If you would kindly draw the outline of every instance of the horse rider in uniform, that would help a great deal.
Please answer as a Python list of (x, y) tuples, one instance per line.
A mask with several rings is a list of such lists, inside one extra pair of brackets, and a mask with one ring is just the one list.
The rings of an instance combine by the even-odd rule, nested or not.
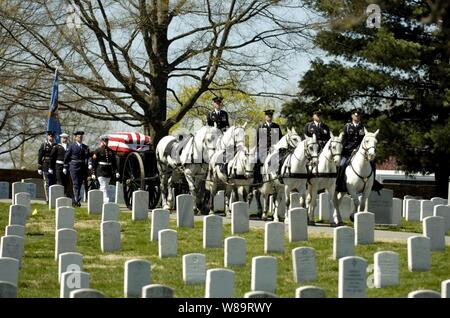
[(319, 146), (319, 154), (323, 148), (330, 138), (330, 130), (328, 126), (322, 122), (320, 117), (322, 114), (321, 110), (317, 110), (313, 112), (312, 121), (307, 123), (304, 128), (304, 134), (309, 137), (312, 137), (314, 133)]
[(51, 152), (51, 165), (52, 169), (55, 173), (56, 177), (56, 184), (64, 186), (64, 191), (67, 197), (71, 195), (68, 192), (68, 176), (63, 173), (64, 165), (64, 159), (68, 146), (68, 134), (62, 133), (60, 136), (60, 143), (54, 146)]
[(51, 153), (54, 146), (54, 131), (47, 131), (47, 140), (41, 144), (38, 153), (38, 171), (39, 175), (43, 175), (44, 180), (45, 184), (46, 196), (48, 202), (49, 199), (49, 187), (55, 183), (54, 172), (51, 166)]
[(221, 109), (222, 105), (223, 98), (221, 97), (217, 97), (217, 96), (212, 99), (214, 103), (214, 110), (207, 113), (207, 120), (208, 126), (214, 127), (216, 125), (217, 128), (222, 130), (223, 131), (227, 128), (229, 128), (229, 124), (228, 113), (225, 111)]
[(80, 192), (82, 184), (86, 182), (85, 181), (87, 176), (87, 164), (89, 157), (90, 152), (88, 146), (83, 143), (83, 139), (84, 131), (78, 131), (74, 133), (75, 138), (75, 142), (69, 145), (67, 150), (65, 154), (64, 162), (64, 166), (63, 173), (67, 175), (67, 169), (69, 169), (72, 180), (73, 186), (73, 206), (81, 206), (81, 197)]
[(88, 170), (95, 170), (95, 175), (91, 176), (94, 178), (97, 177), (100, 185), (100, 190), (103, 191), (103, 202), (106, 203), (111, 202), (112, 198), (108, 197), (107, 187), (114, 174), (117, 180), (121, 175), (117, 171), (115, 156), (114, 152), (108, 147), (108, 143), (109, 139), (107, 135), (103, 135), (100, 139), (100, 147), (95, 150), (90, 158), (89, 163)]

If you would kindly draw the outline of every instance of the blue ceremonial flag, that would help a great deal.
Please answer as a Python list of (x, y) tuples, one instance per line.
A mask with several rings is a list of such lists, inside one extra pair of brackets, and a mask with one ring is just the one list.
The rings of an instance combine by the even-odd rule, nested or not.
[(55, 77), (53, 81), (52, 88), (51, 100), (50, 102), (48, 116), (48, 122), (47, 131), (53, 131), (55, 135), (54, 142), (58, 144), (60, 139), (59, 135), (61, 134), (61, 127), (58, 116), (58, 96), (59, 92), (58, 85), (58, 76), (59, 78), (58, 70), (56, 70), (55, 73)]

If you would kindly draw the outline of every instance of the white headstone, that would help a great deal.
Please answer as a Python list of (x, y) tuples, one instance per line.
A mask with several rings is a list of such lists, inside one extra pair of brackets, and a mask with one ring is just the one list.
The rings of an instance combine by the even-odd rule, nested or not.
[(80, 288), (82, 289), (77, 289), (73, 291), (70, 292), (69, 298), (106, 298), (106, 296), (104, 294), (97, 290), (88, 288)]
[(88, 214), (91, 215), (99, 215), (102, 213), (103, 199), (103, 191), (99, 190), (89, 190), (88, 193)]
[(339, 271), (338, 294), (338, 298), (366, 298), (366, 273), (367, 261), (363, 258), (356, 256), (350, 256), (339, 259)]
[(264, 291), (251, 291), (244, 294), (244, 298), (276, 298), (276, 296), (275, 294)]
[(191, 228), (194, 227), (194, 210), (195, 200), (193, 196), (189, 194), (181, 194), (176, 197), (177, 222), (177, 227), (187, 227)]
[(265, 225), (264, 248), (264, 252), (267, 253), (277, 252), (284, 253), (284, 235), (285, 227), (284, 223), (278, 222), (267, 222)]
[(37, 193), (36, 189), (37, 185), (34, 183), (26, 183), (27, 185), (27, 191), (30, 195), (31, 200), (37, 199), (36, 198), (36, 191)]
[(284, 219), (286, 212), (286, 206), (285, 197), (283, 194), (280, 201), (278, 198), (278, 202), (276, 202), (274, 217), (275, 222), (276, 221), (280, 219), (278, 218), (282, 218)]
[[(249, 213), (259, 212), (258, 211), (257, 202), (257, 198), (255, 192), (256, 194), (256, 190), (254, 191), (253, 192), (253, 198), (250, 203), (249, 209)], [(259, 199), (261, 204), (262, 207), (264, 204), (263, 200), (263, 196), (261, 195)]]
[(399, 254), (395, 252), (389, 251), (382, 251), (374, 253), (374, 284), (376, 288), (383, 288), (385, 287), (399, 285), (400, 270), (399, 267)]
[(420, 219), (420, 201), (415, 199), (407, 199), (406, 202), (406, 208), (405, 206), (406, 212), (406, 217), (405, 217), (407, 221), (419, 221)]
[(51, 185), (49, 188), (49, 209), (55, 209), (56, 207), (56, 199), (61, 198), (59, 197), (64, 197), (64, 187), (61, 185)]
[(58, 280), (60, 283), (62, 273), (69, 271), (83, 271), (83, 257), (81, 254), (72, 252), (67, 252), (69, 253), (62, 253), (59, 255), (58, 264)]
[(59, 254), (63, 253), (72, 252), (76, 252), (77, 238), (77, 234), (76, 230), (63, 228), (64, 229), (61, 229), (56, 232), (55, 241), (55, 260), (58, 260)]
[(64, 228), (73, 229), (74, 229), (75, 215), (75, 209), (71, 207), (65, 206), (61, 207), (56, 208), (56, 214), (55, 212), (56, 219), (55, 223), (56, 231)]
[(402, 208), (403, 204), (402, 199), (397, 198), (393, 198), (392, 201), (392, 224), (396, 225), (400, 225), (402, 216)]
[(169, 229), (159, 230), (158, 235), (159, 258), (169, 257), (173, 257), (177, 256), (178, 246), (177, 236), (177, 232), (174, 230)]
[(130, 298), (140, 298), (142, 294), (142, 288), (147, 285), (151, 284), (151, 263), (148, 261), (140, 259), (133, 259), (125, 262), (124, 285), (124, 293), (125, 297)]
[(3, 298), (16, 298), (17, 296), (17, 286), (9, 282), (1, 281), (0, 282), (0, 299)]
[(108, 199), (109, 200), (108, 203), (115, 203), (116, 187), (115, 185), (107, 185), (106, 187), (106, 191)]
[(61, 197), (57, 198), (55, 202), (56, 202), (56, 209), (59, 209), (57, 208), (65, 206), (68, 207), (72, 207), (72, 199), (67, 197)]
[(21, 237), (25, 238), (25, 227), (20, 225), (7, 225), (5, 229), (5, 236), (12, 235), (20, 236)]
[(69, 298), (71, 292), (78, 289), (82, 289), (89, 288), (90, 275), (88, 273), (80, 271), (69, 271), (62, 273), (61, 277), (60, 286), (60, 298)]
[(415, 199), (415, 197), (410, 195), (405, 195), (403, 198), (403, 207), (402, 214), (403, 218), (407, 219), (406, 218), (406, 216), (407, 212), (406, 214), (407, 209), (406, 206), (407, 200), (411, 199)]
[(205, 298), (234, 298), (235, 275), (234, 271), (227, 269), (209, 269), (206, 273), (206, 277)]
[(31, 197), (29, 193), (25, 192), (20, 192), (22, 193), (17, 193), (15, 196), (15, 204), (25, 206), (27, 209), (27, 216), (31, 214), (31, 202), (30, 204)]
[(123, 192), (123, 188), (122, 184), (118, 181), (116, 182), (115, 193), (115, 201), (113, 201), (117, 204), (125, 204)]
[(441, 296), (438, 292), (430, 290), (418, 290), (411, 292), (408, 294), (408, 298), (441, 298)]
[(23, 258), (24, 250), (24, 238), (20, 236), (12, 235), (10, 236), (5, 236), (1, 237), (0, 246), (0, 257), (3, 258), (7, 257), (17, 259), (19, 262), (19, 267), (20, 267), (22, 256)]
[(219, 190), (221, 191), (218, 191), (214, 198), (214, 210), (217, 211), (224, 211), (225, 209), (225, 193), (223, 190)]
[(234, 202), (231, 206), (231, 233), (234, 234), (241, 233), (245, 233), (249, 231), (249, 219), (248, 204), (245, 202)]
[(19, 267), (19, 262), (17, 259), (8, 257), (0, 257), (0, 281), (5, 281), (13, 284), (18, 287)]
[(12, 204), (14, 204), (15, 198), (15, 194), (22, 192), (28, 192), (28, 187), (27, 183), (21, 182), (15, 182), (13, 183), (12, 184), (12, 190), (11, 199)]
[(430, 238), (423, 236), (412, 236), (414, 237), (409, 237), (407, 242), (408, 266), (409, 271), (413, 272), (414, 271), (429, 271), (431, 266), (431, 242)]
[(340, 206), (339, 205), (340, 209), (341, 216), (343, 220), (349, 220), (350, 218), (351, 213), (352, 215), (354, 205), (352, 200), (350, 196), (348, 195), (344, 195), (342, 198)]
[(446, 205), (447, 203), (445, 199), (440, 197), (434, 197), (432, 198), (431, 199), (431, 200), (433, 207), (437, 205)]
[(314, 248), (308, 247), (299, 247), (292, 250), (292, 257), (293, 267), (294, 281), (298, 284), (302, 283), (306, 281), (312, 281), (316, 280), (317, 276), (316, 265), (316, 259), (315, 252)]
[(157, 241), (158, 239), (158, 232), (161, 230), (168, 229), (169, 227), (169, 221), (170, 213), (168, 210), (164, 209), (154, 209), (151, 216), (151, 227), (150, 240), (153, 241)]
[(223, 245), (223, 236), (224, 238), (223, 229), (223, 221), (222, 217), (214, 215), (209, 215), (203, 218), (203, 248), (221, 248)]
[(333, 220), (330, 214), (331, 214), (329, 193), (328, 195), (327, 191), (319, 194), (318, 199), (319, 197), (319, 219), (325, 221)]
[(241, 266), (245, 265), (246, 261), (246, 241), (244, 238), (233, 236), (235, 237), (229, 237), (225, 239), (224, 258), (224, 263), (225, 267), (236, 266)]
[(170, 287), (158, 284), (149, 284), (151, 285), (144, 286), (142, 289), (142, 298), (173, 298), (174, 296), (174, 290)]
[(205, 283), (206, 275), (206, 259), (204, 254), (193, 253), (191, 254), (183, 255), (182, 261), (183, 265), (183, 281), (187, 284), (201, 284)]
[(291, 192), (290, 195), (290, 205), (289, 209), (292, 210), (290, 209), (300, 208), (300, 194), (297, 192)]
[(393, 224), (393, 216), (392, 218), (393, 210), (393, 201), (392, 203), (393, 195), (393, 190), (387, 189), (381, 189), (380, 193), (373, 191), (370, 192), (368, 204), (368, 211), (374, 213), (375, 221), (376, 224)]
[(277, 276), (277, 259), (272, 256), (258, 256), (252, 258), (251, 291), (265, 291), (275, 293), (276, 288)]
[(367, 212), (359, 212), (355, 214), (355, 245), (370, 244), (374, 244), (374, 236), (375, 216), (373, 213)]
[(308, 240), (308, 221), (307, 210), (303, 208), (295, 208), (288, 211), (288, 216), (289, 220), (288, 229), (289, 242), (306, 241)]
[(444, 298), (450, 298), (450, 279), (446, 280), (441, 283), (441, 297)]
[(350, 256), (355, 256), (355, 233), (354, 229), (348, 226), (341, 226), (334, 229), (333, 236), (333, 259), (337, 260), (343, 257)]
[(114, 221), (118, 222), (120, 219), (120, 209), (118, 204), (110, 202), (106, 203), (103, 203), (102, 210), (102, 222), (110, 221)]
[(326, 294), (324, 289), (318, 287), (312, 286), (304, 286), (296, 289), (296, 298), (326, 298)]
[(148, 220), (149, 193), (146, 191), (138, 190), (133, 192), (132, 197), (132, 219), (133, 221), (140, 220)]
[(25, 226), (26, 218), (28, 211), (27, 207), (20, 205), (11, 205), (9, 211), (9, 221), (8, 225), (20, 225)]
[(1, 181), (0, 182), (0, 199), (8, 199), (9, 197), (9, 182)]
[(446, 233), (450, 230), (450, 205), (435, 205), (434, 208), (433, 216), (439, 216), (444, 218), (445, 220), (445, 224), (444, 228)]
[(120, 235), (121, 226), (119, 222), (115, 221), (106, 221), (101, 223), (101, 248), (102, 252), (114, 252), (120, 250), (121, 244), (121, 233)]
[(423, 218), (423, 235), (430, 238), (430, 245), (431, 251), (445, 251), (445, 218), (438, 216), (431, 216)]
[(421, 221), (425, 218), (433, 215), (433, 205), (431, 201), (429, 200), (420, 200), (420, 219)]

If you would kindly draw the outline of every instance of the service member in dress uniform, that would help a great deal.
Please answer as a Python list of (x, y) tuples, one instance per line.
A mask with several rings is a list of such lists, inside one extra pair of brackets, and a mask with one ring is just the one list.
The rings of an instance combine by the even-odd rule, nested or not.
[(259, 125), (257, 131), (257, 144), (258, 156), (257, 161), (263, 163), (272, 146), (274, 146), (283, 136), (280, 126), (276, 123), (273, 122), (273, 117), (274, 111), (273, 109), (269, 109), (264, 111), (265, 115), (265, 122)]
[(87, 174), (88, 161), (90, 152), (88, 146), (83, 143), (83, 139), (84, 131), (78, 131), (74, 133), (75, 138), (75, 142), (69, 145), (67, 150), (65, 154), (64, 162), (64, 166), (63, 173), (66, 174), (69, 169), (73, 185), (73, 206), (81, 206), (81, 197), (80, 192), (82, 184), (86, 182)]
[(228, 113), (225, 111), (221, 109), (222, 105), (223, 98), (217, 96), (213, 98), (214, 106), (214, 110), (209, 112), (208, 111), (207, 120), (208, 126), (214, 127), (216, 125), (217, 128), (222, 130), (223, 132), (226, 128), (230, 128), (229, 127)]
[(320, 110), (316, 110), (315, 112), (314, 110), (312, 117), (312, 121), (306, 124), (304, 130), (305, 135), (309, 136), (307, 137), (312, 137), (314, 133), (315, 134), (319, 147), (319, 152), (321, 151), (330, 138), (330, 132), (329, 128), (326, 124), (322, 122), (320, 117), (322, 113), (321, 112)]
[(45, 184), (46, 196), (48, 202), (49, 196), (49, 187), (55, 183), (54, 171), (52, 170), (51, 163), (51, 153), (54, 146), (54, 131), (47, 131), (47, 140), (43, 143), (41, 145), (38, 152), (38, 171), (39, 175), (43, 175), (44, 180)]
[(56, 184), (64, 186), (66, 197), (68, 194), (68, 175), (63, 173), (65, 153), (66, 153), (68, 146), (68, 134), (62, 133), (60, 136), (60, 143), (54, 146), (51, 152), (51, 166), (56, 176)]
[(103, 202), (106, 203), (111, 202), (111, 198), (108, 197), (107, 188), (111, 179), (114, 174), (117, 180), (121, 175), (117, 172), (116, 164), (115, 155), (113, 151), (108, 147), (108, 136), (104, 135), (100, 139), (100, 147), (95, 150), (90, 158), (89, 163), (88, 169), (94, 171), (95, 175), (91, 176), (98, 179), (100, 186), (100, 190), (103, 191)]

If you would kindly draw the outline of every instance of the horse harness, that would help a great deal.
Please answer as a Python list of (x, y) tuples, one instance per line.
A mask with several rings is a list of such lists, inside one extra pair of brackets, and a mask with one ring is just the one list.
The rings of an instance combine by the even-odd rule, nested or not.
[[(364, 185), (362, 191), (363, 192), (364, 192), (366, 185), (372, 175), (374, 171), (371, 165), (370, 164), (371, 169), (370, 173), (368, 176), (364, 177), (357, 173), (352, 164), (353, 159), (358, 152), (359, 154), (359, 149), (355, 154), (355, 155), (350, 158), (350, 160), (349, 164), (356, 176), (357, 176), (362, 180)], [(366, 161), (369, 161), (368, 154), (368, 150), (372, 148), (376, 149), (375, 148), (375, 146), (372, 146), (368, 148), (363, 147), (365, 146), (362, 143), (361, 148), (364, 150), (363, 157)]]

